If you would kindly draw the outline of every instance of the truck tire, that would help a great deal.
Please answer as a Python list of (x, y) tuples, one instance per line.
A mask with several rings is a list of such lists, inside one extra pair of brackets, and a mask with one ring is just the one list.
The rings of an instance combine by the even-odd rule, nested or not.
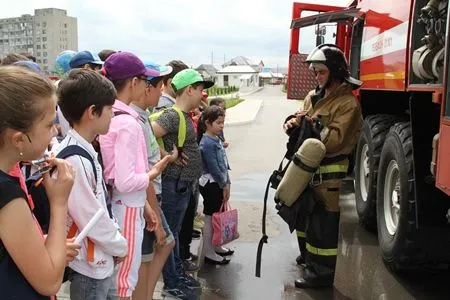
[(416, 203), (414, 192), (413, 149), (411, 128), (409, 122), (403, 122), (394, 124), (387, 136), (382, 150), (379, 164), (377, 194), (377, 213), (379, 246), (381, 251), (381, 255), (388, 268), (394, 271), (400, 271), (409, 265), (408, 264), (414, 254), (414, 247), (417, 234), (416, 225)]
[(355, 161), (355, 190), (356, 208), (359, 218), (359, 223), (365, 228), (373, 232), (377, 231), (376, 206), (377, 174), (381, 151), (387, 134), (391, 126), (398, 121), (397, 117), (390, 115), (380, 115), (368, 116), (364, 121), (362, 131), (355, 152), (356, 156)]

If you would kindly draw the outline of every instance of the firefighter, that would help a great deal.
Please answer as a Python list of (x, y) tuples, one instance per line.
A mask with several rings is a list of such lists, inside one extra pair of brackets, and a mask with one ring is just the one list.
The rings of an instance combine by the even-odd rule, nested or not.
[(298, 125), (302, 117), (321, 124), (320, 138), (326, 147), (326, 155), (310, 184), (315, 200), (315, 205), (312, 213), (304, 220), (299, 220), (297, 227), (297, 235), (302, 254), (298, 259), (299, 264), (305, 262), (301, 278), (295, 281), (295, 287), (300, 288), (313, 288), (329, 286), (333, 284), (337, 253), (340, 214), (339, 199), (341, 181), (347, 174), (349, 162), (348, 158), (355, 146), (359, 137), (362, 126), (361, 108), (351, 91), (361, 86), (362, 82), (350, 77), (348, 65), (342, 51), (336, 45), (328, 44), (323, 44), (314, 49), (309, 55), (306, 60), (310, 68), (315, 74), (318, 86), (306, 96), (303, 110), (296, 113), (296, 118), (292, 118), (283, 125), (285, 130)]

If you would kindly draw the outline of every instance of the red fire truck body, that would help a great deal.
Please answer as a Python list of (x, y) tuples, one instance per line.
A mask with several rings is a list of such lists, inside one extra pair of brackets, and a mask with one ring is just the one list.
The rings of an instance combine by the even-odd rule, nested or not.
[[(355, 190), (356, 206), (361, 224), (368, 229), (378, 231), (379, 242), (382, 256), (387, 265), (395, 270), (420, 266), (448, 266), (450, 262), (450, 228), (449, 224), (450, 192), (450, 112), (449, 39), (448, 0), (352, 0), (347, 7), (341, 7), (303, 3), (294, 3), (291, 27), (291, 41), (289, 57), (288, 99), (300, 99), (304, 96), (298, 93), (296, 83), (301, 76), (298, 66), (304, 63), (300, 58), (299, 46), (302, 42), (300, 27), (319, 26), (323, 23), (336, 23), (336, 43), (344, 52), (349, 62), (351, 75), (363, 81), (363, 86), (355, 93), (363, 111), (364, 125), (358, 145), (355, 150)], [(305, 16), (305, 12), (312, 12), (317, 14)]]

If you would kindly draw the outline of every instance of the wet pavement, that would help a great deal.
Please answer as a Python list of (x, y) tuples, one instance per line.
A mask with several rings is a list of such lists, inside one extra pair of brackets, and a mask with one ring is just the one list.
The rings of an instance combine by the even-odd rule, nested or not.
[(369, 232), (358, 225), (358, 219), (355, 207), (352, 181), (345, 181), (344, 190), (341, 196), (341, 213), (339, 247), (335, 281), (335, 299), (342, 299), (450, 299), (450, 274), (446, 272), (437, 272), (433, 273), (419, 272), (397, 275), (388, 271), (379, 254), (377, 235)]

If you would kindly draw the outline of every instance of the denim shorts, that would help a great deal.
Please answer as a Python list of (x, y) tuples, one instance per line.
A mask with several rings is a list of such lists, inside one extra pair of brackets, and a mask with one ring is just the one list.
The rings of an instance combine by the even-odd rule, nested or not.
[[(154, 232), (150, 232), (144, 229), (144, 236), (142, 246), (142, 262), (148, 262), (153, 259), (154, 245), (156, 242), (156, 237)], [(166, 244), (169, 244), (174, 241), (174, 237), (172, 233), (164, 215), (161, 209), (160, 210), (161, 214), (160, 215), (161, 220), (161, 224), (167, 235)], [(162, 197), (161, 193), (156, 195), (159, 206), (161, 206)]]
[(70, 290), (70, 296), (72, 300), (86, 300), (107, 299), (108, 291), (113, 285), (113, 276), (108, 277), (104, 279), (96, 279), (88, 277), (77, 272), (73, 270), (70, 270), (69, 275), (69, 280), (71, 281)]

